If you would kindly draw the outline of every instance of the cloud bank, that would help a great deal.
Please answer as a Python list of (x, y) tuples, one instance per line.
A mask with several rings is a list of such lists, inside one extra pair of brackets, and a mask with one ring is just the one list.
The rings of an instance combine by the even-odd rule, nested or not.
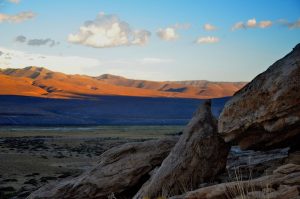
[(166, 27), (168, 28), (160, 29), (157, 31), (157, 36), (161, 39), (166, 41), (170, 41), (175, 40), (178, 38), (179, 38), (179, 36), (174, 27)]
[(102, 63), (97, 59), (90, 58), (75, 56), (65, 56), (49, 55), (32, 53), (28, 53), (21, 51), (13, 50), (1, 47), (0, 48), (1, 53), (0, 58), (0, 66), (4, 68), (21, 68), (29, 66), (44, 66), (51, 70), (69, 73), (72, 71), (71, 73), (82, 73), (90, 68), (99, 66)]
[(258, 26), (261, 28), (265, 28), (270, 27), (274, 24), (270, 21), (269, 20), (265, 21), (260, 21)]
[(29, 20), (35, 17), (37, 15), (34, 13), (29, 11), (27, 12), (21, 12), (17, 14), (13, 15), (6, 14), (0, 13), (0, 23), (4, 22), (19, 23), (24, 21)]
[(256, 28), (263, 28), (261, 29), (271, 27), (273, 24), (273, 22), (269, 20), (265, 20), (263, 21), (257, 22), (255, 18), (253, 18), (248, 20), (247, 19), (247, 23), (246, 21), (245, 23), (241, 21), (236, 23), (232, 26), (232, 31), (233, 31), (241, 29)]
[(179, 33), (178, 35), (177, 30), (182, 29), (189, 29), (191, 25), (189, 23), (185, 23), (181, 24), (177, 23), (177, 24), (163, 28), (159, 28), (156, 33), (158, 37), (162, 40), (167, 41), (173, 41), (178, 39), (179, 37)]
[(51, 47), (55, 46), (59, 44), (60, 43), (54, 40), (49, 38), (43, 39), (27, 39), (25, 36), (21, 35), (20, 35), (15, 38), (15, 40), (16, 42), (21, 43), (25, 43), (30, 46), (46, 46), (46, 45), (50, 47)]
[(204, 30), (208, 31), (212, 31), (217, 30), (217, 27), (211, 24), (207, 24), (209, 23), (205, 24), (204, 23), (203, 29), (204, 27)]
[(218, 43), (220, 40), (218, 37), (208, 36), (204, 37), (199, 37), (196, 41), (195, 43), (200, 44), (207, 44)]
[(151, 33), (146, 30), (136, 30), (132, 29), (128, 23), (119, 19), (116, 15), (107, 15), (101, 12), (95, 19), (91, 21), (87, 21), (79, 28), (79, 32), (73, 34), (69, 34), (68, 41), (72, 43), (84, 45), (97, 48), (102, 48), (122, 46), (141, 45), (145, 45), (148, 41), (150, 37)]

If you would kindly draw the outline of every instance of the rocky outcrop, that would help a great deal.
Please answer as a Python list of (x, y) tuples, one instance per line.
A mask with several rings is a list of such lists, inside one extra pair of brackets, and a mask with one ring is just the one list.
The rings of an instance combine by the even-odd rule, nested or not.
[(218, 129), (227, 142), (238, 142), (242, 149), (264, 149), (288, 146), (299, 146), (300, 134), (300, 60), (300, 43), (293, 50), (293, 51), (272, 65), (264, 72), (258, 76), (233, 96), (226, 104), (219, 118)]
[(278, 167), (284, 164), (291, 163), (298, 163), (295, 161), (286, 161), (289, 157), (289, 153), (290, 149), (288, 148), (268, 150), (266, 151), (241, 150), (236, 146), (231, 148), (228, 156), (226, 168), (226, 172), (223, 173), (217, 176), (215, 180), (209, 183), (203, 183), (199, 188), (205, 187), (221, 183), (225, 183), (229, 181), (236, 180), (234, 179), (238, 175), (240, 179), (254, 179), (263, 176), (267, 173), (269, 174)]
[(245, 198), (250, 199), (300, 199), (300, 191), (299, 187), (300, 183), (300, 165), (291, 164), (287, 164), (279, 167), (278, 169), (274, 170), (271, 175), (266, 175), (262, 177), (252, 180), (229, 182), (231, 183), (224, 183), (208, 187), (203, 188), (189, 192), (183, 195), (171, 197), (170, 199), (226, 199), (230, 198), (235, 199), (241, 199)]
[(137, 192), (139, 188), (149, 177), (149, 172), (159, 165), (168, 154), (175, 144), (178, 139), (174, 137), (175, 138), (168, 138), (159, 140), (131, 143), (125, 144), (119, 147), (113, 148), (107, 151), (101, 155), (98, 165), (94, 168), (84, 173), (77, 178), (51, 184), (41, 188), (32, 194), (27, 198), (32, 199), (42, 198), (45, 199), (61, 199), (66, 198), (79, 199), (88, 198), (107, 199), (108, 197), (113, 195), (117, 197), (121, 195), (124, 198), (131, 198)]
[(269, 163), (271, 161), (274, 166), (274, 161), (280, 160), (278, 161), (282, 161), (289, 156), (289, 148), (276, 149), (265, 151), (244, 150), (240, 150), (240, 148), (236, 146), (232, 146), (231, 149), (227, 159), (227, 164), (226, 166), (227, 170), (244, 169), (254, 168), (258, 166), (262, 166)]
[(201, 106), (184, 130), (182, 135), (177, 143), (169, 155), (147, 183), (144, 184), (134, 198), (139, 199), (147, 197), (150, 198), (154, 198), (158, 196), (170, 196), (182, 193), (188, 189), (196, 188), (200, 183), (212, 180), (213, 178), (225, 168), (228, 151), (228, 147), (223, 140), (217, 133), (216, 121), (211, 114), (211, 101), (207, 101), (201, 105)]

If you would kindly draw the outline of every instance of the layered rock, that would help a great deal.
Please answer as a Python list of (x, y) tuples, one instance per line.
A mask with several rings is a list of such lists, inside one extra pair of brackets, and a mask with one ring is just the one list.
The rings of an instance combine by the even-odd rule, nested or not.
[(264, 149), (288, 146), (299, 146), (300, 124), (300, 43), (288, 55), (276, 62), (234, 95), (226, 104), (220, 116), (218, 125), (219, 131), (224, 137), (226, 142), (238, 142), (242, 149)]
[(144, 184), (134, 198), (139, 199), (147, 197), (150, 198), (154, 198), (158, 196), (170, 196), (182, 193), (188, 189), (192, 189), (197, 187), (201, 183), (212, 180), (213, 178), (225, 168), (228, 151), (228, 147), (223, 140), (217, 133), (216, 121), (211, 114), (211, 101), (206, 101), (199, 109), (184, 130), (182, 135), (177, 143), (163, 163), (153, 175), (149, 181)]
[(242, 150), (236, 146), (232, 146), (230, 152), (228, 156), (226, 168), (228, 169), (226, 170), (247, 169), (249, 173), (249, 168), (254, 168), (258, 166), (261, 166), (268, 165), (268, 163), (274, 164), (277, 160), (282, 164), (281, 162), (289, 156), (289, 148), (276, 149), (265, 151)]
[(229, 199), (227, 198), (240, 199), (244, 198), (251, 199), (296, 199), (300, 198), (300, 192), (299, 188), (300, 182), (300, 165), (292, 164), (289, 164), (281, 166), (277, 169), (270, 175), (266, 175), (262, 177), (253, 180), (251, 179), (244, 181), (240, 180), (233, 182), (228, 183), (224, 183), (212, 186), (203, 188), (186, 193), (184, 195), (171, 197), (170, 199)]
[(74, 179), (67, 180), (48, 185), (39, 189), (28, 197), (30, 199), (36, 198), (51, 199), (58, 199), (69, 198), (76, 199), (89, 198), (106, 199), (113, 194), (115, 197), (122, 196), (122, 198), (131, 198), (137, 192), (139, 188), (149, 177), (149, 172), (159, 165), (168, 154), (175, 144), (178, 139), (174, 137), (175, 138), (166, 138), (166, 139), (132, 143), (125, 144), (119, 147), (113, 148), (107, 151), (101, 155), (100, 160), (97, 166)]

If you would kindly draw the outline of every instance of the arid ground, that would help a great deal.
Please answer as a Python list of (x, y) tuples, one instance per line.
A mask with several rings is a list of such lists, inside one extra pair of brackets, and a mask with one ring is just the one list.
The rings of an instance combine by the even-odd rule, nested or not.
[(0, 198), (10, 198), (17, 195), (21, 198), (26, 196), (34, 190), (43, 185), (52, 181), (78, 175), (84, 171), (97, 163), (98, 156), (108, 149), (124, 143), (159, 138), (179, 133), (183, 126), (96, 126), (94, 127), (2, 127), (0, 130), (0, 157), (1, 161), (0, 168)]

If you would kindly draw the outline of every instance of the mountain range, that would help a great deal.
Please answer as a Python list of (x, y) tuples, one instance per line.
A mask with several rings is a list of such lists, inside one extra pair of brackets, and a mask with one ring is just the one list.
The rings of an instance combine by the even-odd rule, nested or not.
[(165, 81), (161, 82), (157, 81), (137, 80), (109, 74), (106, 74), (94, 77), (85, 75), (70, 75), (58, 72), (51, 71), (42, 67), (29, 66), (21, 69), (14, 69), (10, 68), (6, 69), (0, 69), (0, 80), (1, 84), (0, 95), (17, 95), (52, 98), (82, 98), (90, 96), (99, 95), (135, 96), (144, 97), (164, 97), (187, 98), (203, 99), (210, 98), (218, 98), (232, 95), (246, 84), (246, 82), (215, 82), (203, 80), (185, 81)]

